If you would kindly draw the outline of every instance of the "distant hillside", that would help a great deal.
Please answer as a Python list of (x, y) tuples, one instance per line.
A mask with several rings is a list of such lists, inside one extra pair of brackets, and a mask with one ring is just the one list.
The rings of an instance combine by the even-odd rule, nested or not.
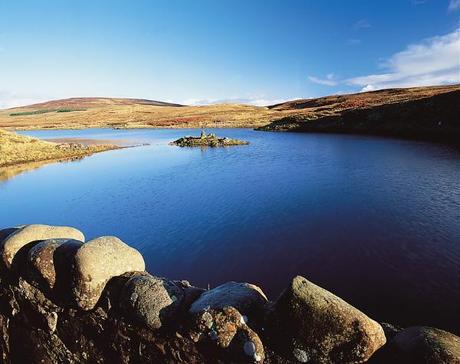
[(337, 95), (314, 99), (296, 100), (268, 107), (283, 113), (282, 117), (259, 129), (261, 130), (280, 131), (315, 132), (368, 134), (395, 136), (442, 140), (460, 142), (460, 84), (450, 86), (426, 87), (399, 89), (391, 89), (347, 95)]
[(117, 106), (142, 105), (180, 107), (180, 104), (170, 103), (145, 99), (123, 98), (90, 97), (80, 97), (78, 98), (72, 98), (56, 100), (52, 100), (44, 102), (16, 108), (8, 109), (12, 111), (17, 110), (25, 111), (30, 110), (55, 109), (77, 109), (98, 107)]
[(60, 100), (54, 100), (37, 104), (3, 110), (0, 110), (0, 128), (21, 130), (22, 129), (58, 129), (67, 128), (74, 129), (103, 127), (116, 128), (186, 128), (209, 127), (245, 127), (252, 128), (266, 125), (271, 119), (271, 114), (279, 114), (266, 108), (245, 105), (236, 105), (232, 104), (201, 106), (187, 106), (163, 102), (140, 99), (100, 98), (71, 98)]
[(19, 129), (94, 128), (98, 127), (121, 128), (189, 128), (212, 127), (234, 127), (257, 128), (261, 130), (314, 132), (359, 133), (416, 137), (439, 139), (458, 139), (460, 123), (460, 85), (393, 89), (344, 95), (336, 95), (312, 99), (295, 100), (266, 107), (258, 107), (246, 105), (228, 104), (201, 106), (188, 106), (141, 99), (97, 98), (75, 98), (51, 101), (19, 108), (0, 110), (0, 128)]

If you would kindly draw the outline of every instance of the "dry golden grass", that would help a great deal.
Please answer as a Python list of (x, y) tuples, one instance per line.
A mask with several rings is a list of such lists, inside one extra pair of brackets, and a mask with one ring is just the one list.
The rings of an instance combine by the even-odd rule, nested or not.
[(276, 120), (288, 116), (298, 115), (311, 119), (340, 114), (346, 110), (371, 107), (384, 104), (399, 103), (411, 100), (430, 97), (437, 94), (459, 90), (460, 85), (394, 89), (345, 95), (336, 95), (314, 99), (308, 99), (296, 100), (269, 107), (258, 107), (245, 105), (227, 104), (200, 106), (183, 106), (139, 99), (95, 98), (76, 98), (60, 100), (55, 100), (43, 103), (5, 110), (0, 110), (0, 128), (9, 129), (74, 129), (107, 127), (112, 128), (182, 128), (221, 127), (230, 128), (237, 127), (256, 128), (267, 125)]
[[(39, 114), (10, 116), (16, 114), (44, 109), (51, 110), (49, 104), (24, 107), (6, 110), (0, 110), (0, 128), (21, 130), (22, 129), (58, 129), (67, 128), (74, 129), (104, 127), (121, 128), (186, 128), (209, 127), (256, 127), (265, 125), (274, 116), (280, 112), (266, 108), (232, 104), (201, 106), (185, 106), (181, 107), (169, 106), (159, 106), (135, 103), (99, 103), (95, 102), (91, 104), (85, 103), (85, 107), (77, 111), (63, 112), (50, 111)], [(55, 105), (54, 109), (69, 107), (69, 102), (63, 99), (59, 106)]]
[(85, 145), (73, 143), (53, 143), (34, 138), (0, 130), (0, 167), (4, 167), (35, 162), (54, 161), (79, 158), (95, 153), (118, 148), (117, 146), (108, 144), (104, 145)]

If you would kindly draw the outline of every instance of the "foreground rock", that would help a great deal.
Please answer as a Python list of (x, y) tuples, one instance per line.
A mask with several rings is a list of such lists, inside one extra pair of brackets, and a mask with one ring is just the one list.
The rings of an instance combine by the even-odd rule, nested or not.
[(265, 357), (264, 348), (262, 342), (259, 337), (246, 323), (245, 319), (238, 310), (233, 307), (225, 307), (221, 309), (206, 309), (195, 316), (191, 332), (189, 334), (195, 343), (202, 342), (209, 343), (213, 346), (227, 351), (228, 357), (231, 361), (240, 362), (252, 362), (257, 363), (263, 361)]
[(389, 344), (382, 362), (397, 362), (409, 364), (427, 363), (434, 364), (460, 364), (460, 338), (448, 332), (442, 330), (429, 327), (411, 327), (398, 333)]
[(252, 284), (246, 283), (228, 282), (205, 292), (194, 302), (190, 308), (190, 314), (197, 314), (208, 309), (222, 309), (230, 306), (236, 308), (241, 314), (245, 315), (247, 321), (247, 316), (254, 314), (260, 314), (268, 303), (268, 299), (260, 288)]
[(226, 137), (222, 138), (217, 136), (213, 134), (207, 134), (202, 132), (200, 137), (187, 136), (176, 140), (169, 144), (184, 147), (221, 147), (239, 145), (246, 145), (250, 142), (232, 139)]
[[(336, 296), (301, 277), (296, 277), (275, 304), (269, 301), (260, 288), (248, 283), (228, 282), (208, 291), (192, 286), (188, 281), (172, 281), (151, 275), (144, 271), (144, 262), (141, 254), (115, 237), (103, 237), (86, 242), (67, 238), (53, 238), (25, 243), (14, 257), (14, 269), (0, 270), (0, 363), (248, 363), (281, 364), (305, 362), (312, 363), (360, 363), (369, 360), (373, 363), (460, 363), (460, 338), (441, 330), (420, 327), (403, 330), (390, 324), (384, 325), (391, 341), (371, 357), (374, 352), (386, 342), (380, 325)], [(22, 227), (0, 230), (0, 239), (7, 241), (26, 228)]]
[(56, 250), (64, 244), (80, 244), (83, 242), (73, 239), (49, 239), (41, 242), (31, 248), (27, 255), (27, 259), (30, 265), (39, 276), (38, 281), (42, 280), (46, 285), (48, 290), (52, 290), (54, 288), (56, 281), (56, 270), (54, 260)]
[(132, 271), (145, 271), (145, 263), (143, 257), (137, 250), (130, 247), (116, 237), (106, 236), (89, 241), (80, 247), (75, 256), (73, 292), (77, 305), (84, 310), (88, 310), (94, 308), (107, 282), (113, 277)]
[(359, 363), (368, 360), (376, 350), (385, 344), (386, 340), (382, 327), (376, 322), (338, 297), (298, 275), (293, 280), (290, 286), (280, 297), (276, 303), (274, 311), (272, 315), (274, 322), (272, 329), (283, 351), (296, 360), (303, 363)]
[(158, 329), (173, 318), (182, 306), (185, 296), (183, 289), (174, 283), (165, 279), (152, 276), (147, 273), (140, 273), (130, 278), (124, 287), (121, 296), (121, 306), (125, 309), (126, 313), (136, 320), (152, 329)]
[(18, 251), (27, 244), (42, 240), (59, 238), (72, 239), (84, 241), (84, 235), (78, 230), (73, 227), (41, 225), (27, 225), (20, 228), (9, 235), (0, 242), (0, 252), (3, 263), (7, 268), (10, 268), (13, 262), (15, 256)]

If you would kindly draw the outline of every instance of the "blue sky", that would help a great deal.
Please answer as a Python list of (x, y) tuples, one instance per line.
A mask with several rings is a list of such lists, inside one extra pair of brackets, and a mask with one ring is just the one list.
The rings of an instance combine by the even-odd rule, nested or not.
[(350, 1), (266, 0), (262, 1), (236, 0), (174, 0), (142, 1), (138, 0), (76, 1), (0, 0), (0, 109), (50, 99), (83, 96), (135, 97), (194, 104), (228, 101), (263, 105), (283, 100), (382, 88), (437, 84), (460, 83), (460, 0), (424, 0)]

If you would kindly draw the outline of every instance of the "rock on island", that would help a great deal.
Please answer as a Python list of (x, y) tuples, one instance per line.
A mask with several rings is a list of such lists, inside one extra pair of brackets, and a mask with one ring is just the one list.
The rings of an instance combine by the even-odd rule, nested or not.
[(227, 137), (219, 137), (212, 133), (208, 134), (202, 131), (200, 136), (198, 137), (189, 136), (183, 137), (172, 142), (169, 144), (184, 147), (221, 147), (239, 145), (248, 145), (249, 142), (236, 139), (232, 139)]

